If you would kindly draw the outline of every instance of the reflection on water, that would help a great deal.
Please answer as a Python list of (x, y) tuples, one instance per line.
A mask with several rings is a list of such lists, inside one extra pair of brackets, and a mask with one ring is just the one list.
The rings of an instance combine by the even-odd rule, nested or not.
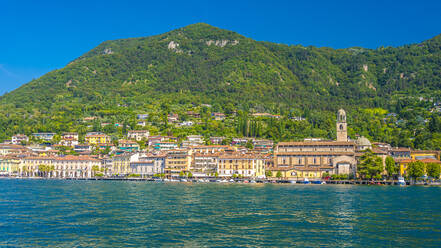
[(432, 246), (438, 247), (441, 240), (441, 204), (439, 200), (441, 188), (435, 187), (352, 186), (342, 185), (264, 185), (155, 183), (137, 182), (10, 180), (4, 178), (0, 183), (0, 246), (63, 247), (81, 246), (86, 247), (158, 246), (219, 247), (293, 246), (338, 247)]

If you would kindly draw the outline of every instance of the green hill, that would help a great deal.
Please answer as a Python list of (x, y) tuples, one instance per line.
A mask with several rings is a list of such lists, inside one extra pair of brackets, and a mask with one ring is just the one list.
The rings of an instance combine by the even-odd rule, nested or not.
[[(176, 111), (202, 104), (211, 104), (219, 113), (234, 110), (266, 112), (285, 115), (292, 114), (311, 115), (311, 111), (330, 116), (339, 108), (346, 108), (355, 115), (360, 109), (377, 108), (398, 112), (407, 107), (418, 105), (415, 97), (439, 101), (441, 93), (441, 35), (422, 43), (397, 47), (383, 47), (376, 49), (353, 48), (341, 49), (306, 47), (299, 45), (287, 45), (255, 41), (234, 32), (199, 23), (151, 37), (106, 41), (61, 69), (53, 71), (1, 97), (0, 119), (5, 139), (13, 132), (50, 131), (71, 130), (78, 126), (78, 121), (86, 116), (101, 116), (113, 121), (121, 121), (138, 112), (154, 112), (164, 108), (164, 104)], [(428, 103), (421, 108), (428, 109)]]

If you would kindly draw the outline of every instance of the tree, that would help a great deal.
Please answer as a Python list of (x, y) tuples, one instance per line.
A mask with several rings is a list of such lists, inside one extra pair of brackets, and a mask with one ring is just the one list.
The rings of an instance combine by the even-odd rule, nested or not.
[(250, 140), (252, 139), (248, 140), (245, 146), (245, 147), (249, 149), (253, 149), (254, 148), (252, 140)]
[(282, 177), (282, 173), (279, 171), (276, 173), (276, 177), (280, 179)]
[(267, 178), (272, 177), (272, 172), (268, 170), (268, 171), (265, 172), (265, 175)]
[(420, 177), (424, 176), (425, 169), (425, 165), (423, 162), (419, 161), (414, 161), (416, 162), (412, 162), (407, 165), (407, 172), (408, 176), (415, 179)]
[(433, 178), (438, 179), (440, 178), (440, 164), (434, 163), (428, 163), (426, 166), (427, 175)]
[(187, 176), (188, 178), (192, 178), (193, 176), (194, 175), (190, 172), (188, 172)]
[(393, 158), (389, 156), (386, 158), (385, 164), (386, 162), (386, 168), (385, 168), (387, 172), (389, 178), (393, 176), (393, 175), (397, 173), (398, 169)]
[(366, 153), (361, 156), (360, 161), (357, 166), (357, 171), (359, 175), (362, 179), (369, 179), (373, 178), (378, 175), (383, 171), (383, 166), (381, 157), (375, 156), (369, 149)]
[(92, 171), (94, 175), (98, 172), (100, 172), (100, 170), (99, 166), (95, 165), (93, 166), (92, 167)]
[(185, 175), (185, 174), (182, 170), (179, 174), (180, 177), (184, 177)]

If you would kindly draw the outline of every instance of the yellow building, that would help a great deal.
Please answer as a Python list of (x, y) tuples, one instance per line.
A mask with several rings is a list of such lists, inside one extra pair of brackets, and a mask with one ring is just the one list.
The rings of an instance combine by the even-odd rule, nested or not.
[(429, 158), (435, 159), (439, 160), (440, 158), (440, 151), (424, 150), (411, 150), (410, 153), (411, 159), (415, 159), (419, 160)]
[(0, 157), (0, 174), (9, 175), (14, 174), (18, 174), (18, 173), (20, 169), (20, 161), (19, 159), (15, 157), (6, 156), (4, 157)]
[(104, 144), (111, 143), (111, 139), (108, 135), (102, 134), (96, 134), (92, 135), (86, 135), (85, 139), (86, 143), (93, 145)]
[[(307, 178), (308, 179), (318, 179), (322, 178), (323, 174), (326, 173), (330, 173), (322, 167), (318, 168), (308, 167), (300, 167), (296, 168), (290, 167), (270, 167), (266, 168), (267, 171), (271, 171), (271, 178), (275, 178), (289, 180), (298, 180)], [(332, 167), (330, 167), (326, 168), (330, 171), (332, 171)]]
[(218, 162), (218, 172), (219, 176), (224, 177), (231, 177), (234, 175), (252, 178), (265, 178), (265, 161), (262, 155), (258, 154), (253, 154), (231, 153), (219, 155)]
[(412, 162), (420, 161), (426, 164), (432, 163), (441, 164), (441, 161), (431, 158), (427, 158), (419, 160), (413, 159), (399, 159), (395, 161), (399, 164), (399, 172), (401, 176), (403, 176), (407, 175), (407, 172), (408, 164)]
[(181, 173), (181, 172), (185, 173), (190, 171), (190, 167), (192, 162), (192, 151), (189, 149), (177, 149), (173, 150), (169, 150), (165, 160), (165, 173), (167, 177), (179, 177)]
[(140, 154), (120, 154), (122, 155), (117, 155), (112, 158), (112, 162), (111, 173), (114, 175), (126, 175), (131, 173), (130, 163), (133, 162), (138, 161), (139, 155)]

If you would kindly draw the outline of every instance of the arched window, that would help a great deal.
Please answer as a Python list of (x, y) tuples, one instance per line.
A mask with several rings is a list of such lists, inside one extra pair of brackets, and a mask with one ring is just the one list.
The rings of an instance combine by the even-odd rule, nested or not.
[(342, 130), (343, 130), (343, 124), (340, 124), (340, 125), (339, 129)]

